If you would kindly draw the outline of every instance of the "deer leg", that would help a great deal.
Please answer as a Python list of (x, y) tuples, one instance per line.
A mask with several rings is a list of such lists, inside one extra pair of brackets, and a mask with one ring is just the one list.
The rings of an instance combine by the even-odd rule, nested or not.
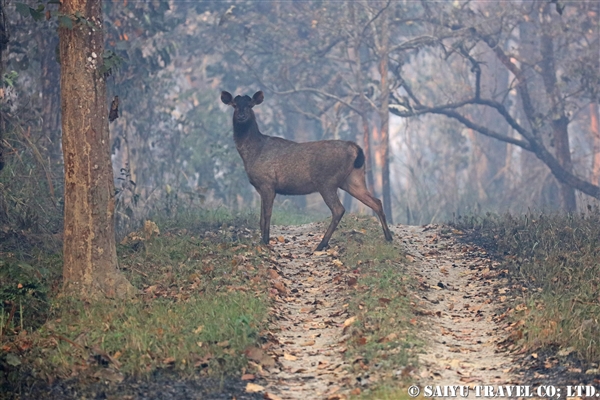
[(260, 226), (262, 237), (262, 242), (267, 245), (269, 244), (270, 234), (270, 222), (275, 195), (274, 190), (266, 189), (260, 189), (259, 192), (261, 199), (261, 207)]
[(328, 245), (329, 240), (336, 228), (345, 212), (345, 210), (337, 194), (337, 186), (332, 189), (324, 189), (319, 191), (325, 202), (330, 209), (332, 214), (332, 218), (329, 226), (326, 232), (319, 245), (317, 246), (316, 251), (320, 251)]
[(360, 175), (360, 170), (354, 170), (342, 187), (341, 188), (372, 209), (377, 215), (381, 223), (384, 235), (387, 241), (392, 241), (392, 235), (387, 224), (381, 201), (373, 196), (368, 191), (364, 177), (364, 170), (362, 171), (362, 175)]

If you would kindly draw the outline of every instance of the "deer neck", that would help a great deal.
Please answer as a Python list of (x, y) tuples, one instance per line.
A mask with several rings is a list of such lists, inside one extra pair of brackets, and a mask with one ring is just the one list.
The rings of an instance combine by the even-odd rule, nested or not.
[(234, 140), (237, 149), (245, 164), (258, 157), (263, 144), (263, 139), (265, 136), (261, 134), (255, 120), (251, 120), (246, 124), (239, 124), (234, 123)]

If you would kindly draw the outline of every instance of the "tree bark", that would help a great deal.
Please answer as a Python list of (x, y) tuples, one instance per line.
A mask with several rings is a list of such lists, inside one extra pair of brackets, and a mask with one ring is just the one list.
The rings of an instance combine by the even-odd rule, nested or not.
[(63, 26), (59, 28), (61, 76), (62, 141), (65, 170), (64, 259), (63, 275), (65, 291), (82, 298), (116, 297), (121, 298), (133, 296), (135, 290), (117, 269), (117, 263), (114, 224), (114, 191), (113, 174), (110, 159), (110, 147), (105, 80), (101, 72), (103, 49), (103, 25), (101, 0), (63, 0), (60, 7), (61, 14), (70, 17), (73, 23), (72, 28)]

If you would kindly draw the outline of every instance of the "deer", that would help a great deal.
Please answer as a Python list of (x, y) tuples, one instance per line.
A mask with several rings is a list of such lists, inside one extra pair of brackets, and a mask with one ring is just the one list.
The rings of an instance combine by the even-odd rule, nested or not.
[(320, 251), (329, 246), (329, 240), (346, 211), (338, 196), (338, 188), (343, 190), (372, 209), (378, 217), (386, 240), (392, 242), (392, 235), (387, 224), (381, 201), (373, 196), (367, 189), (365, 177), (365, 156), (361, 147), (354, 142), (339, 140), (325, 140), (300, 143), (278, 137), (264, 135), (259, 130), (253, 108), (264, 101), (263, 91), (258, 91), (251, 97), (246, 95), (233, 97), (228, 91), (221, 91), (221, 102), (234, 108), (233, 119), (233, 138), (251, 185), (256, 189), (261, 199), (260, 226), (263, 244), (269, 246), (270, 223), (274, 201), (276, 194), (289, 195), (304, 195), (319, 192), (332, 214), (331, 221), (323, 237), (315, 251)]

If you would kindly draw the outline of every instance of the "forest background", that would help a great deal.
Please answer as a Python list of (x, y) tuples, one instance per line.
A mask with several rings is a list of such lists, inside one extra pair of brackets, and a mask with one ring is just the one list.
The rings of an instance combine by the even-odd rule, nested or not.
[[(338, 139), (357, 141), (367, 152), (368, 184), (384, 202), (387, 214), (394, 223), (422, 224), (445, 221), (473, 212), (524, 211), (528, 209), (578, 211), (600, 199), (600, 139), (598, 115), (600, 81), (599, 4), (594, 1), (563, 2), (559, 1), (351, 1), (122, 1), (104, 1), (104, 65), (109, 103), (118, 95), (120, 116), (110, 126), (112, 157), (115, 178), (117, 232), (121, 238), (155, 213), (170, 215), (199, 208), (258, 209), (258, 197), (248, 182), (231, 136), (230, 111), (218, 101), (220, 90), (249, 95), (263, 89), (267, 99), (256, 111), (262, 132), (299, 141)], [(0, 173), (0, 219), (2, 228), (57, 234), (62, 230), (63, 170), (57, 27), (69, 23), (57, 13), (58, 3), (2, 1), (2, 76), (0, 125), (3, 169)], [(327, 211), (318, 194), (306, 197), (279, 197), (276, 207), (326, 216)], [(367, 213), (366, 209), (346, 194), (343, 200), (347, 209)]]

